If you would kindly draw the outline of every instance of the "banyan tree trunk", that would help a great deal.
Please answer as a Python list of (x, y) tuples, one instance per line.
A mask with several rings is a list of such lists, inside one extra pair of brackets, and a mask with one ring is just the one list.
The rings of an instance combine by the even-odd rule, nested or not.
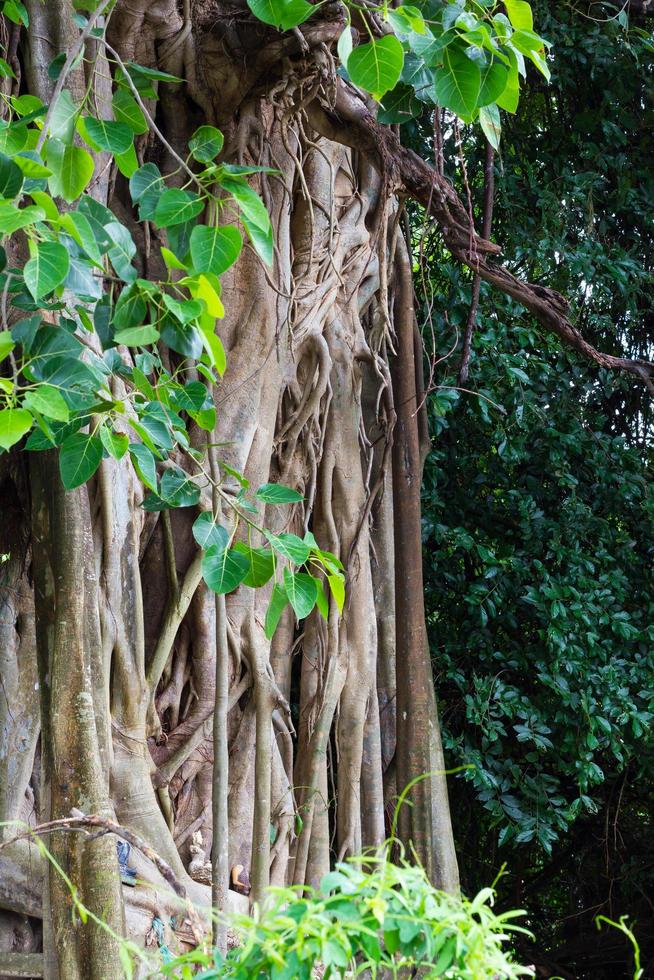
[[(266, 514), (271, 530), (312, 531), (320, 544), (340, 557), (348, 573), (343, 615), (331, 601), (328, 622), (315, 613), (299, 624), (287, 610), (271, 644), (263, 633), (268, 590), (237, 589), (221, 607), (202, 582), (189, 509), (163, 516), (142, 511), (143, 488), (129, 460), (105, 460), (92, 483), (67, 495), (59, 485), (56, 464), (47, 454), (1, 456), (0, 485), (3, 513), (0, 582), (2, 684), (0, 688), (0, 821), (25, 817), (34, 822), (68, 815), (71, 807), (111, 815), (146, 839), (170, 865), (196, 901), (208, 904), (211, 891), (188, 875), (193, 839), (209, 860), (213, 843), (212, 791), (215, 731), (223, 774), (228, 759), (228, 867), (249, 878), (256, 898), (272, 883), (317, 883), (332, 862), (378, 844), (388, 835), (395, 797), (414, 776), (432, 773), (414, 788), (399, 827), (436, 883), (449, 891), (458, 887), (423, 610), (420, 556), (420, 468), (410, 261), (391, 187), (364, 152), (344, 146), (314, 128), (313, 100), (329, 104), (336, 69), (328, 48), (344, 26), (338, 8), (284, 36), (254, 20), (245, 3), (216, 0), (124, 0), (112, 14), (107, 36), (122, 58), (184, 77), (182, 86), (161, 86), (156, 119), (170, 144), (182, 154), (195, 127), (208, 121), (225, 132), (225, 161), (275, 168), (275, 173), (252, 178), (273, 219), (276, 259), (270, 272), (248, 248), (222, 281), (226, 318), (218, 323), (229, 366), (215, 394), (219, 459), (242, 472), (253, 485), (279, 480), (303, 493), (303, 503)], [(0, 907), (33, 919), (45, 914), (47, 976), (68, 980), (83, 976), (111, 977), (112, 941), (72, 927), (69, 904), (52, 872), (41, 887), (33, 848), (26, 844), (0, 852)], [(67, 837), (52, 846), (57, 857), (80, 883), (83, 902), (122, 932), (125, 897), (129, 933), (143, 940), (158, 901), (156, 892), (120, 889), (111, 838), (82, 845)], [(52, 83), (43, 68), (69, 43), (70, 0), (31, 1), (30, 26), (18, 39), (22, 89), (49, 98)], [(109, 166), (93, 191), (128, 223), (133, 217), (125, 180)], [(158, 249), (134, 219), (141, 277), (159, 276)], [(174, 170), (157, 138), (147, 134), (137, 140), (138, 158)], [(152, 867), (135, 855), (140, 873), (156, 881)], [(214, 723), (217, 675), (223, 709)]]

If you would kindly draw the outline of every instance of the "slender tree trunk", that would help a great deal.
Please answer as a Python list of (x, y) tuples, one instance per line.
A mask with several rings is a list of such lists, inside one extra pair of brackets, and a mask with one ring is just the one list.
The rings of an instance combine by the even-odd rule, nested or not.
[(434, 884), (447, 891), (458, 890), (458, 873), (452, 838), (444, 763), (424, 615), (420, 492), (422, 469), (418, 423), (414, 345), (414, 311), (411, 269), (405, 244), (400, 238), (396, 258), (395, 324), (397, 339), (397, 356), (392, 365), (394, 400), (397, 419), (394, 431), (393, 458), (393, 490), (395, 533), (395, 583), (397, 720), (396, 781), (398, 794), (417, 779), (407, 798), (414, 805), (402, 807), (399, 816), (400, 838), (407, 847), (413, 849)]

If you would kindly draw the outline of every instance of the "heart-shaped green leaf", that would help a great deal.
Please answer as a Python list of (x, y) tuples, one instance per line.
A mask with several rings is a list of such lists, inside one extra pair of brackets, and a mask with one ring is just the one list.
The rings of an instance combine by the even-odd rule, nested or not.
[(61, 244), (57, 242), (41, 242), (35, 248), (33, 254), (24, 267), (25, 284), (36, 302), (54, 289), (64, 281), (69, 271), (70, 261), (67, 249)]
[(371, 93), (378, 101), (387, 92), (394, 88), (401, 75), (404, 59), (404, 52), (400, 41), (393, 35), (389, 34), (357, 47), (348, 57), (347, 69), (353, 84)]
[(60, 474), (64, 486), (68, 491), (83, 484), (95, 473), (102, 459), (102, 442), (99, 437), (77, 432), (67, 437), (61, 445), (59, 461)]

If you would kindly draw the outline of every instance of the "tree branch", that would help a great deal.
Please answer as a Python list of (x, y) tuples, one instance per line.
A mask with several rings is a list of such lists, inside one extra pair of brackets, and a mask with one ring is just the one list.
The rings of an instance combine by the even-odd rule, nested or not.
[(314, 102), (308, 109), (309, 118), (315, 129), (327, 138), (365, 152), (391, 182), (395, 189), (406, 194), (422, 205), (440, 227), (445, 243), (455, 259), (466, 265), (483, 279), (524, 305), (547, 330), (555, 333), (568, 345), (590, 360), (607, 369), (626, 371), (638, 377), (654, 395), (654, 364), (645, 360), (624, 358), (601, 352), (587, 342), (568, 317), (568, 300), (554, 290), (520, 280), (504, 267), (489, 260), (488, 256), (501, 254), (501, 247), (477, 235), (464, 205), (448, 180), (411, 150), (403, 146), (391, 128), (379, 124), (354, 88), (339, 77), (335, 104), (330, 106)]

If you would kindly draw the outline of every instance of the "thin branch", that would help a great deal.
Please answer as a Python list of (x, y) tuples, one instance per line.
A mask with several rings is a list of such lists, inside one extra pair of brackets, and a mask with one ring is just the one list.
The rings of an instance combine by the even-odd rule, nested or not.
[[(464, 335), (462, 353), (458, 376), (458, 385), (463, 385), (468, 381), (469, 365), (473, 332), (476, 324), (477, 312), (480, 294), (481, 278), (479, 272), (475, 272), (472, 287), (471, 302)], [(482, 227), (482, 237), (489, 240), (491, 234), (494, 199), (494, 150), (490, 143), (486, 140), (485, 166), (484, 171), (484, 197)]]

